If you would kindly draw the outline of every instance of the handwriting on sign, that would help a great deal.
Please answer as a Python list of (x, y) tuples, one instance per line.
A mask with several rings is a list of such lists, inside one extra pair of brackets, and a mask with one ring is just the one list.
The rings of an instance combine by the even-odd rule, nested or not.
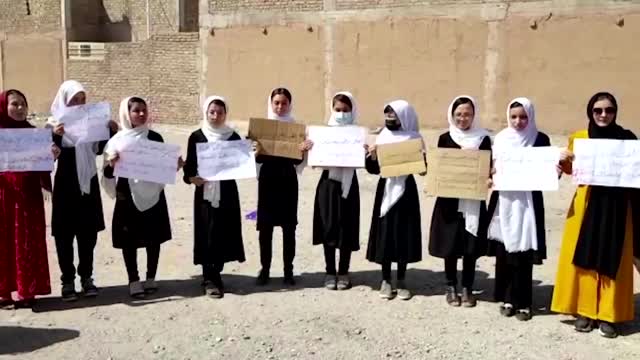
[(47, 129), (0, 129), (0, 172), (15, 171), (15, 172), (38, 171), (52, 171), (54, 168), (54, 161), (52, 151), (52, 138), (51, 131)]
[(236, 140), (234, 141), (219, 141), (208, 143), (200, 143), (196, 144), (198, 167), (198, 175), (203, 178), (210, 181), (215, 181), (256, 178), (256, 171), (255, 156), (252, 150), (251, 140)]
[(75, 144), (95, 142), (109, 139), (110, 135), (108, 125), (111, 118), (111, 109), (109, 103), (104, 102), (82, 105), (62, 108), (57, 113), (53, 114), (58, 121), (65, 126), (65, 133), (66, 137), (72, 140)]
[(617, 187), (640, 188), (640, 141), (636, 140), (585, 139), (576, 139), (574, 143), (574, 148), (575, 160), (573, 164), (573, 177), (574, 183), (582, 185), (593, 185)]
[(279, 156), (296, 159), (302, 159), (302, 154), (299, 148), (299, 144), (305, 140), (306, 125), (302, 124), (290, 123), (282, 121), (256, 118), (251, 118), (249, 125), (249, 138), (260, 143), (260, 154), (275, 156)]
[(308, 127), (308, 138), (314, 143), (313, 147), (309, 153), (308, 162), (309, 166), (328, 167), (339, 167), (360, 168), (364, 167), (365, 161), (365, 153), (364, 146), (366, 139), (366, 132), (364, 128), (353, 126), (327, 127), (315, 126)]
[(467, 150), (443, 148), (432, 148), (427, 151), (427, 161), (429, 168), (427, 175), (426, 190), (429, 195), (454, 198), (477, 200), (485, 200), (487, 195), (487, 180), (490, 174), (490, 151), (483, 151)]
[(426, 171), (423, 149), (424, 144), (422, 139), (414, 139), (395, 143), (385, 144), (379, 145), (377, 149), (378, 161), (380, 166), (381, 176), (386, 178), (390, 177), (421, 173)]
[(177, 170), (180, 147), (176, 145), (168, 144), (143, 139), (139, 139), (134, 141), (128, 141), (117, 145), (119, 155), (119, 159), (116, 164), (115, 175), (121, 177), (135, 179), (162, 184), (174, 184)]
[(559, 161), (560, 151), (557, 147), (523, 147), (519, 148), (511, 148), (505, 149), (495, 148), (493, 153), (495, 173), (493, 177), (494, 189), (501, 191), (554, 191), (558, 190), (558, 177), (556, 167)]

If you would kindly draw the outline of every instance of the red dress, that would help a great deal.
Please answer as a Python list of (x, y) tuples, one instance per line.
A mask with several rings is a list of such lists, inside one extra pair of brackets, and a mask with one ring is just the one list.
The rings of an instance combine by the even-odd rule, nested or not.
[[(51, 294), (50, 278), (47, 255), (45, 215), (42, 188), (51, 192), (51, 180), (49, 172), (0, 172), (0, 297), (6, 299), (10, 298), (12, 292), (17, 291), (20, 300), (28, 300), (33, 298), (37, 295)], [(7, 117), (7, 98), (6, 93), (0, 93), (0, 132), (4, 128), (33, 127), (27, 121), (15, 122)]]

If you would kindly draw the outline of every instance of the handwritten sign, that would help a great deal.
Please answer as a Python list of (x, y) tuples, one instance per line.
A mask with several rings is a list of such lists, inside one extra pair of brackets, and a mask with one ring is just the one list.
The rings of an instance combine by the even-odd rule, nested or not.
[(260, 154), (274, 156), (286, 157), (301, 160), (303, 155), (299, 149), (299, 144), (305, 140), (305, 134), (306, 126), (303, 124), (290, 123), (282, 121), (255, 118), (251, 118), (249, 125), (249, 138), (260, 143)]
[(364, 146), (366, 138), (366, 132), (364, 128), (355, 126), (323, 127), (321, 126), (310, 126), (308, 129), (308, 137), (313, 143), (313, 148), (309, 151), (308, 158), (308, 166), (361, 168), (365, 166), (365, 151)]
[(62, 108), (59, 112), (53, 114), (60, 124), (64, 124), (65, 130), (65, 136), (76, 144), (96, 142), (109, 139), (110, 135), (108, 124), (111, 118), (111, 113), (110, 104), (106, 102), (82, 105)]
[(54, 167), (54, 160), (52, 152), (52, 145), (53, 143), (51, 130), (47, 129), (0, 129), (0, 172), (16, 172), (39, 171), (53, 171)]
[(396, 143), (382, 144), (377, 146), (377, 152), (378, 162), (380, 166), (381, 176), (386, 178), (421, 173), (426, 172), (426, 165), (424, 160), (423, 147), (423, 143), (422, 139), (413, 139)]
[(254, 178), (256, 177), (256, 164), (250, 140), (237, 140), (233, 141), (219, 141), (208, 143), (200, 143), (196, 144), (197, 149), (198, 171), (198, 175), (206, 180), (213, 181)]
[(573, 183), (583, 185), (594, 185), (614, 187), (640, 188), (640, 141), (636, 140), (587, 139), (576, 139), (573, 148), (575, 159), (573, 163)]
[(520, 147), (516, 148), (510, 148), (502, 150), (498, 148), (493, 148), (494, 166), (496, 172), (493, 176), (494, 189), (500, 191), (557, 191), (559, 187), (556, 167), (559, 161), (560, 151), (557, 147)]
[(427, 163), (429, 168), (427, 173), (426, 190), (428, 195), (450, 198), (454, 198), (474, 200), (486, 200), (488, 190), (487, 183), (490, 173), (490, 161), (491, 151), (466, 150), (446, 148), (430, 148), (427, 153)]
[(116, 163), (114, 176), (146, 181), (161, 184), (174, 184), (176, 176), (180, 147), (176, 145), (162, 143), (145, 139), (131, 140), (118, 145), (118, 149), (119, 159)]

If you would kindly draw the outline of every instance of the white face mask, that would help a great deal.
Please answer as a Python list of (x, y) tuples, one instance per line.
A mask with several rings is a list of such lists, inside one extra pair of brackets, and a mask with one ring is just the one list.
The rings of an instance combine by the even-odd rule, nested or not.
[(343, 125), (347, 125), (351, 124), (353, 120), (351, 112), (335, 112), (334, 114), (334, 118), (338, 124)]

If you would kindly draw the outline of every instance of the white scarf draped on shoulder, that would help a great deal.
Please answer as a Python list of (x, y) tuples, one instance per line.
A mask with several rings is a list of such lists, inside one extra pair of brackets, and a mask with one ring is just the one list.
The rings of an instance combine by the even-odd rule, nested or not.
[[(132, 97), (129, 97), (122, 100), (119, 110), (119, 117), (120, 125), (123, 130), (117, 133), (114, 137), (110, 139), (105, 148), (105, 156), (109, 159), (117, 154), (122, 143), (129, 141), (135, 141), (148, 138), (149, 129), (147, 124), (139, 126), (133, 127), (129, 113), (129, 102)], [(164, 184), (160, 184), (134, 179), (128, 179), (131, 194), (134, 204), (139, 211), (143, 212), (151, 208), (159, 202), (160, 195), (164, 188)], [(115, 198), (117, 180), (103, 177), (103, 186), (108, 194)]]
[[(229, 139), (233, 135), (234, 131), (233, 129), (225, 125), (221, 127), (213, 127), (208, 120), (208, 111), (209, 107), (213, 101), (217, 100), (224, 103), (226, 113), (229, 114), (229, 108), (225, 98), (218, 96), (209, 96), (202, 105), (203, 117), (201, 124), (201, 129), (208, 142), (225, 141)], [(221, 185), (220, 181), (207, 181), (204, 186), (203, 194), (203, 198), (210, 203), (213, 208), (219, 208), (221, 196)]]
[[(532, 192), (528, 191), (500, 191), (496, 210), (489, 229), (489, 237), (502, 242), (509, 253), (522, 252), (530, 250), (538, 250), (536, 220)], [(508, 127), (497, 134), (494, 141), (494, 150), (499, 151), (507, 151), (512, 148), (533, 146), (538, 136), (538, 131), (535, 120), (535, 108), (528, 98), (515, 98), (507, 108), (507, 121)], [(523, 106), (528, 118), (528, 123), (526, 129), (518, 130), (512, 127), (509, 120), (511, 105), (517, 102)]]
[[(401, 130), (395, 131), (390, 131), (385, 127), (376, 139), (376, 145), (395, 143), (413, 139), (423, 139), (419, 132), (418, 122), (418, 118), (414, 108), (406, 100), (395, 100), (384, 107), (389, 106), (393, 109), (401, 123)], [(398, 201), (404, 193), (408, 176), (391, 177), (386, 179), (383, 197), (380, 212), (380, 217), (384, 217), (388, 212)]]
[[(342, 196), (344, 199), (348, 198), (355, 172), (355, 168), (342, 168), (334, 167), (329, 169), (329, 178), (333, 180), (341, 182)], [(340, 124), (336, 119), (336, 113), (332, 108), (330, 117), (328, 123), (329, 126), (352, 126), (357, 124), (357, 108), (355, 100), (353, 96), (350, 92), (343, 91), (335, 94), (334, 98), (339, 95), (343, 95), (348, 97), (352, 105), (351, 114), (351, 118), (352, 120), (350, 124)]]
[[(62, 147), (67, 148), (75, 148), (76, 169), (79, 186), (82, 194), (90, 194), (91, 190), (91, 180), (97, 174), (96, 159), (96, 155), (98, 148), (98, 143), (92, 143), (76, 144), (74, 140), (66, 135), (62, 135)], [(58, 118), (61, 112), (67, 107), (70, 100), (79, 93), (86, 92), (84, 88), (79, 82), (72, 80), (68, 80), (61, 85), (51, 106), (51, 116), (46, 123), (52, 127), (59, 125)]]
[[(463, 149), (478, 150), (484, 138), (490, 135), (486, 129), (480, 127), (479, 122), (479, 109), (474, 98), (464, 95), (455, 98), (451, 103), (448, 109), (447, 115), (449, 124), (449, 132), (452, 139), (457, 144)], [(481, 201), (475, 200), (459, 199), (458, 210), (463, 216), (465, 220), (465, 230), (477, 237), (481, 206)], [(453, 107), (456, 101), (462, 98), (467, 98), (471, 100), (474, 110), (474, 117), (469, 129), (463, 131), (456, 126), (453, 114), (454, 109)]]

